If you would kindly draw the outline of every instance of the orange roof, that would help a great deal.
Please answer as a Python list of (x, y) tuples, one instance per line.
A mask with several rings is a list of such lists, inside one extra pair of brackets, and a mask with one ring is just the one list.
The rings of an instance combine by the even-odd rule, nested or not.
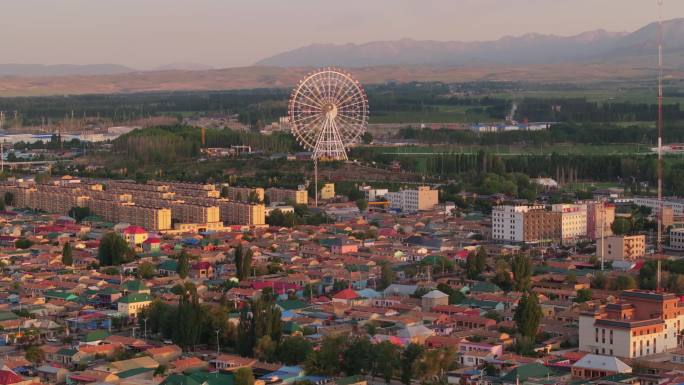
[(359, 297), (357, 293), (353, 290), (351, 288), (347, 288), (337, 293), (332, 297), (335, 299), (339, 299), (348, 300), (355, 299)]

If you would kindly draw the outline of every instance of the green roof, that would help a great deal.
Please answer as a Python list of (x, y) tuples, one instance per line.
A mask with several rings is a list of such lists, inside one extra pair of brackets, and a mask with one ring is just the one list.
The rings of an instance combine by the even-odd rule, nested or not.
[(497, 285), (490, 282), (482, 281), (480, 281), (476, 283), (470, 288), (471, 291), (476, 292), (481, 292), (488, 293), (499, 292), (503, 290), (498, 286)]
[(288, 300), (278, 301), (277, 300), (276, 305), (283, 309), (285, 311), (292, 310), (296, 310), (305, 308), (308, 306), (307, 303), (303, 302), (304, 301), (293, 299), (295, 300)]
[(285, 334), (292, 334), (296, 332), (301, 332), (303, 331), (301, 327), (296, 323), (291, 321), (287, 321), (283, 326), (282, 329)]
[(117, 373), (118, 378), (127, 378), (135, 376), (139, 374), (145, 373), (151, 371), (155, 370), (151, 368), (138, 367), (140, 368), (135, 368), (121, 372)]
[(188, 376), (180, 374), (172, 374), (158, 385), (200, 385), (203, 383)]
[(72, 356), (78, 353), (78, 350), (74, 349), (62, 348), (56, 352), (57, 355), (68, 356)]
[(139, 280), (129, 280), (124, 283), (123, 286), (126, 291), (138, 291), (147, 290), (147, 288), (143, 282)]
[(177, 260), (169, 259), (157, 265), (159, 270), (173, 271), (177, 271), (178, 269), (178, 264)]
[(89, 332), (85, 337), (85, 342), (93, 342), (102, 340), (106, 338), (110, 335), (106, 330), (94, 330), (96, 331)]
[(149, 301), (151, 300), (149, 295), (145, 293), (133, 293), (119, 299), (119, 302), (124, 303), (135, 303)]
[(205, 383), (208, 385), (234, 385), (234, 375), (232, 374), (222, 373), (218, 372), (210, 373), (206, 371), (195, 371), (187, 376), (195, 380), (200, 383)]
[(45, 292), (45, 297), (49, 298), (53, 298), (60, 299), (67, 301), (72, 301), (77, 299), (78, 298), (75, 294), (67, 292), (54, 290), (49, 290)]
[(517, 367), (502, 377), (500, 378), (505, 382), (514, 382), (518, 379), (522, 384), (529, 378), (541, 378), (551, 374), (551, 370), (545, 366), (536, 362), (531, 364), (521, 365)]
[(0, 321), (12, 320), (20, 318), (14, 313), (9, 311), (2, 311), (4, 312), (0, 312)]

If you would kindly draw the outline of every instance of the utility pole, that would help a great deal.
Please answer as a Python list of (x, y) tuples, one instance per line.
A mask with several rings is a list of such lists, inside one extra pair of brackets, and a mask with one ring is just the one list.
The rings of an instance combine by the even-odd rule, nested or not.
[(147, 324), (148, 318), (146, 318), (148, 317), (144, 318), (144, 339), (146, 343), (147, 341)]
[(220, 341), (219, 339), (220, 329), (216, 329), (215, 331), (216, 335), (217, 351), (217, 353), (216, 357), (218, 358), (220, 354)]
[(657, 173), (658, 179), (657, 192), (658, 202), (657, 225), (657, 232), (656, 251), (658, 260), (657, 263), (657, 290), (660, 291), (661, 287), (661, 259), (663, 250), (662, 246), (663, 208), (663, 166), (662, 149), (663, 127), (663, 34), (662, 11), (663, 0), (657, 0), (658, 8), (658, 93), (657, 97), (658, 105), (657, 119), (658, 141), (658, 154)]

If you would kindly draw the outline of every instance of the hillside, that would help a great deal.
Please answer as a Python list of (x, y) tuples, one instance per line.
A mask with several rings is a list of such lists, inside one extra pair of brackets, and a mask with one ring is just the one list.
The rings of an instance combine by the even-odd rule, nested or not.
[[(600, 30), (586, 32), (573, 36), (566, 37), (533, 33), (515, 37), (507, 36), (495, 41), (468, 42), (452, 41), (420, 41), (408, 39), (393, 41), (380, 41), (361, 44), (314, 44), (294, 50), (281, 53), (259, 61), (257, 65), (292, 67), (309, 66), (329, 66), (362, 67), (385, 65), (428, 65), (451, 66), (492, 65), (532, 65), (566, 63), (604, 62), (632, 56), (653, 55), (656, 51), (657, 23), (652, 23), (632, 33), (617, 33)], [(664, 22), (666, 51), (671, 55), (675, 53), (680, 56), (684, 50), (684, 19), (674, 19)]]

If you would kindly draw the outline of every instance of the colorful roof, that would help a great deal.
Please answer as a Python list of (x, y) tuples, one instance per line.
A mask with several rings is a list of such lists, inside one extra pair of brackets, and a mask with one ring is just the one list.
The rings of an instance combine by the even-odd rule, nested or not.
[(333, 297), (335, 299), (349, 300), (358, 298), (358, 294), (353, 290), (351, 288), (347, 288), (335, 294)]
[(143, 227), (137, 226), (128, 226), (123, 232), (128, 235), (137, 234), (147, 234), (147, 232)]

